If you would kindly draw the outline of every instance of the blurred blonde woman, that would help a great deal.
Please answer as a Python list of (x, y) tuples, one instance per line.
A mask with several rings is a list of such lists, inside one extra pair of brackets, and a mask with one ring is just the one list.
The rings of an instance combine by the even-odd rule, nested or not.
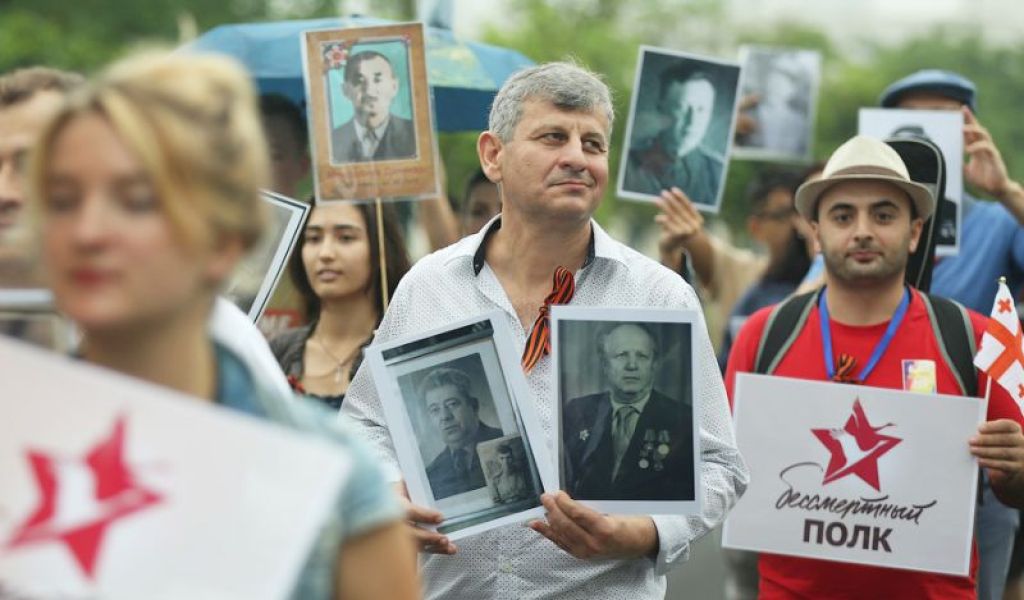
[(261, 388), (239, 358), (210, 338), (206, 326), (216, 292), (242, 256), (261, 236), (263, 221), (258, 191), (270, 169), (251, 84), (241, 69), (225, 58), (151, 54), (116, 63), (95, 82), (71, 97), (43, 134), (30, 170), (45, 262), (57, 305), (78, 327), (82, 335), (80, 354), (84, 360), (295, 429), (331, 437), (341, 452), (353, 456), (355, 467), (309, 555), (292, 596), (299, 598), (411, 598), (417, 596), (414, 553), (400, 525), (400, 507), (366, 452), (348, 436), (328, 428), (317, 408)]

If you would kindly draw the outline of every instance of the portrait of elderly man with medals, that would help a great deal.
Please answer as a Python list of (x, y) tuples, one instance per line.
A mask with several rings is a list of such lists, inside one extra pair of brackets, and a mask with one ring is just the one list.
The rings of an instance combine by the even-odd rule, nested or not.
[(607, 387), (605, 391), (571, 399), (566, 402), (563, 415), (563, 433), (566, 477), (569, 493), (575, 498), (595, 500), (685, 500), (694, 498), (692, 412), (682, 402), (653, 387), (661, 363), (656, 336), (650, 323), (612, 322), (604, 326), (597, 338), (597, 346)]

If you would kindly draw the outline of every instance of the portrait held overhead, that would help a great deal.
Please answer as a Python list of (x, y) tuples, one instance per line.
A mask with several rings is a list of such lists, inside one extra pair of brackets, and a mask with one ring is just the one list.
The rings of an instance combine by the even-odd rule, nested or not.
[(394, 394), (394, 400), (384, 403), (390, 422), (408, 434), (394, 441), (410, 497), (442, 512), (446, 518), (437, 529), (455, 539), (537, 513), (540, 509), (540, 495), (553, 487), (553, 468), (542, 442), (531, 444), (531, 437), (539, 434), (524, 382), (510, 350), (509, 333), (490, 316), (485, 315), (456, 326), (415, 338), (368, 348), (368, 358), (378, 386)]
[(719, 209), (733, 134), (740, 69), (736, 64), (663, 49), (643, 47), (640, 52), (626, 132), (625, 158), (620, 164), (617, 193), (623, 198), (652, 201), (665, 191), (677, 186), (702, 210), (716, 213)]
[(925, 110), (862, 108), (858, 111), (858, 133), (882, 139), (896, 139), (925, 140), (934, 143), (941, 151), (945, 176), (945, 197), (939, 199), (936, 215), (939, 219), (935, 228), (937, 256), (953, 256), (959, 253), (960, 228), (959, 224), (962, 220), (961, 201), (964, 191), (963, 181), (964, 147), (963, 134), (964, 118), (960, 110)]
[(557, 306), (552, 311), (560, 409), (561, 483), (573, 498), (605, 510), (646, 514), (699, 512), (699, 484), (694, 476), (700, 469), (694, 424), (700, 416), (695, 409), (692, 385), (693, 363), (693, 326), (698, 316), (682, 311), (591, 309)]
[(812, 142), (818, 89), (821, 75), (821, 54), (815, 51), (787, 48), (756, 46), (741, 46), (740, 53), (742, 72), (740, 91), (742, 113), (754, 124), (751, 131), (736, 135), (735, 156), (741, 158), (785, 160), (807, 162), (811, 157)]
[(437, 152), (431, 91), (428, 87), (423, 24), (407, 24), (304, 31), (302, 47), (305, 66), (304, 75), (309, 117), (315, 194), (319, 200), (417, 199), (438, 195), (440, 162)]

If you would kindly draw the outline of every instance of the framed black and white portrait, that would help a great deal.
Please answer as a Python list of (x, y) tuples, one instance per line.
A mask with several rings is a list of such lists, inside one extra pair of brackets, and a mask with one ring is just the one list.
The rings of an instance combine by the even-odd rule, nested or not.
[(811, 155), (816, 107), (821, 69), (821, 54), (813, 50), (760, 46), (743, 46), (739, 49), (742, 72), (740, 91), (741, 98), (749, 98), (751, 105), (744, 110), (757, 123), (753, 131), (738, 136), (735, 147), (735, 156), (744, 158), (801, 162), (809, 162)]
[(418, 336), (372, 346), (366, 350), (410, 498), (416, 504), (433, 508), (444, 514), (444, 521), (436, 528), (453, 540), (544, 513), (539, 495), (557, 489), (557, 475), (542, 433), (507, 325), (499, 313), (487, 314)]
[(436, 196), (439, 189), (439, 158), (427, 72), (425, 32), (421, 22), (306, 31), (303, 36), (304, 77), (309, 108), (309, 119), (315, 193), (319, 200), (416, 199)]
[(626, 145), (618, 176), (617, 194), (623, 198), (652, 202), (665, 190), (675, 186), (682, 189), (701, 211), (717, 213), (720, 207), (733, 134), (740, 68), (736, 63), (661, 48), (641, 47), (626, 129)]
[(861, 108), (858, 113), (858, 133), (882, 139), (916, 138), (929, 140), (939, 147), (943, 155), (946, 179), (945, 196), (942, 200), (941, 220), (936, 224), (936, 256), (951, 256), (959, 254), (960, 226), (962, 222), (963, 170), (963, 116), (960, 111), (869, 108)]
[(256, 245), (239, 263), (225, 287), (223, 295), (247, 314), (254, 323), (259, 320), (287, 264), (288, 259), (297, 241), (310, 208), (308, 204), (263, 189), (261, 195), (268, 217), (268, 226), (264, 235)]
[(696, 328), (700, 318), (696, 311), (660, 309), (623, 309), (553, 306), (551, 311), (553, 368), (557, 378), (560, 484), (573, 498), (604, 512), (626, 514), (698, 514), (701, 504), (699, 434), (699, 409), (693, 387)]

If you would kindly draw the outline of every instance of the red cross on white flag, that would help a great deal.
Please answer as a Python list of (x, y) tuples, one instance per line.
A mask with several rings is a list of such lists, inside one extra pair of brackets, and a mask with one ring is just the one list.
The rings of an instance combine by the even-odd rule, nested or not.
[(1024, 337), (1012, 296), (1004, 281), (1001, 279), (992, 311), (979, 350), (974, 359), (974, 365), (1004, 388), (1017, 400), (1019, 405), (1024, 404)]

